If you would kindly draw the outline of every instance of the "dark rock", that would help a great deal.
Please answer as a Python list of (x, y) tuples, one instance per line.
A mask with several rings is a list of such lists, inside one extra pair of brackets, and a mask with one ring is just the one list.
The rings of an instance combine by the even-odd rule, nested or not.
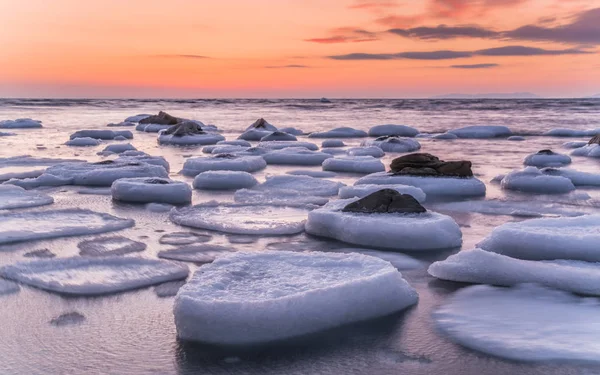
[(185, 121), (172, 126), (162, 133), (166, 135), (181, 136), (195, 135), (202, 134), (206, 134), (198, 124), (192, 121)]
[(539, 151), (538, 150), (537, 154), (542, 155), (554, 155), (557, 154), (552, 151), (553, 150), (548, 149), (544, 149)]
[(214, 156), (214, 158), (227, 159), (233, 159), (237, 158), (237, 156), (233, 154), (227, 153), (221, 153), (223, 154), (218, 154)]
[(158, 115), (153, 115), (143, 119), (139, 121), (139, 124), (151, 124), (170, 125), (174, 125), (180, 122), (181, 120), (180, 119), (170, 115), (166, 112), (160, 111)]
[(62, 326), (75, 324), (79, 324), (85, 321), (85, 316), (77, 312), (70, 312), (61, 315), (51, 320), (50, 323), (51, 324), (55, 326)]
[(100, 165), (108, 165), (113, 164), (116, 162), (113, 160), (103, 160), (105, 161), (96, 162), (91, 164)]
[(295, 136), (287, 133), (278, 131), (275, 131), (270, 134), (262, 138), (261, 137), (261, 141), (296, 141), (297, 139)]
[(587, 143), (591, 145), (592, 144), (600, 144), (600, 134), (599, 134), (595, 136)]
[(266, 129), (268, 124), (266, 120), (263, 119), (265, 118), (260, 118), (254, 122), (250, 127), (250, 128), (259, 129)]
[(407, 194), (402, 194), (392, 189), (382, 189), (347, 205), (342, 211), (345, 212), (368, 213), (423, 213), (427, 211), (415, 198)]
[(169, 184), (170, 182), (166, 180), (162, 179), (154, 178), (156, 179), (148, 179), (144, 181), (144, 183), (151, 184)]
[(393, 160), (390, 166), (391, 172), (394, 174), (422, 176), (447, 177), (472, 177), (471, 161), (444, 161), (433, 155), (426, 153), (413, 153), (415, 154), (404, 155)]
[(52, 258), (57, 256), (48, 249), (40, 249), (38, 250), (31, 251), (29, 252), (24, 254), (24, 257), (28, 257), (45, 258)]

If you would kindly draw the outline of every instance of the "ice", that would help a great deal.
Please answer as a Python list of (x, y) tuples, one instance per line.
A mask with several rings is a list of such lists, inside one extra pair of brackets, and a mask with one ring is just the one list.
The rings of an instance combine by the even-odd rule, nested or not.
[(194, 189), (215, 190), (235, 190), (255, 186), (258, 182), (250, 173), (241, 171), (209, 171), (198, 174), (194, 179), (193, 184)]
[(243, 140), (223, 140), (225, 141), (220, 141), (216, 144), (219, 145), (233, 145), (247, 147), (251, 147), (251, 143), (247, 141)]
[(305, 228), (307, 233), (319, 236), (333, 238), (340, 241), (357, 245), (389, 249), (414, 251), (421, 250), (436, 250), (456, 247), (462, 244), (462, 234), (458, 225), (451, 217), (433, 212), (428, 212), (416, 214), (376, 213), (364, 213), (342, 212), (343, 207), (359, 199), (358, 198), (334, 200), (322, 208), (316, 209), (309, 213)]
[(186, 266), (167, 261), (130, 257), (79, 257), (46, 259), (19, 263), (0, 268), (0, 276), (34, 287), (61, 294), (83, 296), (89, 296), (123, 292), (175, 280), (186, 278), (189, 272)]
[(210, 241), (212, 238), (212, 236), (204, 234), (199, 234), (191, 232), (174, 232), (163, 235), (159, 240), (159, 244), (176, 245), (187, 245), (195, 243), (201, 243)]
[(84, 188), (77, 190), (78, 195), (79, 194), (86, 195), (105, 195), (109, 196), (112, 194), (110, 188)]
[(0, 296), (1, 296), (18, 292), (21, 288), (16, 284), (10, 281), (0, 279)]
[(186, 182), (176, 181), (166, 178), (121, 178), (112, 183), (111, 190), (113, 200), (128, 202), (143, 203), (162, 203), (178, 205), (191, 203), (192, 193), (192, 189)]
[(92, 146), (96, 146), (100, 144), (102, 142), (98, 139), (89, 137), (78, 137), (65, 142), (65, 145), (72, 146), (79, 146), (83, 147)]
[(525, 141), (526, 139), (525, 137), (521, 136), (511, 136), (506, 139), (509, 141)]
[(266, 130), (250, 129), (248, 130), (247, 130), (238, 137), (238, 139), (242, 140), (251, 141), (259, 141), (264, 137), (272, 133), (272, 131)]
[(375, 126), (369, 129), (368, 135), (372, 137), (389, 136), (414, 137), (420, 132), (416, 129), (408, 126), (402, 125), (390, 125), (381, 125)]
[(446, 132), (447, 133), (437, 134), (432, 136), (431, 139), (444, 140), (452, 140), (460, 138), (455, 134)]
[(324, 171), (304, 170), (292, 170), (285, 173), (292, 175), (301, 176), (308, 176), (318, 178), (328, 178), (335, 177), (337, 174), (333, 172)]
[(137, 151), (137, 149), (130, 143), (124, 143), (122, 144), (113, 144), (109, 145), (104, 148), (103, 153), (111, 153), (120, 154), (127, 151)]
[(304, 224), (308, 211), (306, 209), (265, 205), (230, 204), (224, 203), (210, 202), (205, 204), (173, 210), (170, 215), (171, 220), (177, 224), (194, 228), (205, 229), (235, 234), (287, 235), (300, 233), (304, 231)]
[(567, 149), (571, 149), (583, 147), (587, 145), (589, 143), (585, 141), (569, 141), (571, 142), (566, 142), (562, 144), (562, 147)]
[(273, 151), (272, 151), (262, 156), (267, 163), (267, 164), (278, 165), (321, 165), (326, 160), (333, 157), (331, 155), (326, 153), (315, 151), (311, 151), (302, 147), (292, 147)]
[(0, 166), (22, 166), (29, 165), (36, 166), (49, 165), (53, 165), (68, 162), (82, 162), (82, 160), (74, 159), (45, 158), (39, 158), (33, 157), (29, 155), (22, 155), (18, 156), (0, 158)]
[(126, 130), (122, 131), (102, 130), (80, 130), (70, 135), (70, 139), (72, 140), (76, 138), (88, 137), (96, 139), (107, 140), (112, 140), (118, 136), (122, 136), (128, 139), (132, 139), (133, 135), (130, 131)]
[(324, 179), (315, 178), (308, 176), (286, 175), (279, 175), (268, 177), (265, 182), (254, 187), (261, 190), (284, 189), (299, 191), (308, 195), (323, 196), (330, 196), (337, 195), (340, 188), (346, 185), (345, 184)]
[(135, 126), (136, 124), (135, 122), (123, 121), (124, 122), (114, 123), (110, 123), (105, 126), (109, 127), (124, 127)]
[(257, 120), (247, 128), (246, 127), (246, 131), (255, 129), (258, 130), (265, 130), (271, 132), (278, 131), (277, 127), (271, 124), (267, 121), (262, 118), (261, 118)]
[(53, 258), (57, 255), (47, 249), (40, 249), (38, 250), (34, 250), (26, 253), (22, 256), (29, 258)]
[(478, 244), (480, 248), (516, 258), (534, 260), (568, 259), (595, 262), (600, 262), (600, 249), (598, 245), (600, 238), (600, 215), (588, 215), (570, 218), (548, 218), (529, 220), (516, 223), (507, 223), (495, 228), (488, 237)]
[(410, 138), (384, 137), (381, 137), (374, 140), (367, 140), (362, 142), (360, 146), (375, 146), (381, 148), (385, 152), (391, 152), (402, 153), (415, 151), (421, 148), (420, 144), (417, 140)]
[(321, 152), (330, 154), (331, 155), (347, 155), (347, 151), (343, 149), (339, 148), (324, 148), (320, 150), (322, 151)]
[(81, 313), (75, 312), (69, 312), (52, 319), (49, 323), (55, 326), (61, 326), (79, 324), (84, 322), (86, 318)]
[(307, 136), (310, 138), (351, 138), (366, 137), (369, 135), (364, 131), (348, 127), (338, 127), (340, 128), (335, 128), (331, 130), (311, 133)]
[(242, 152), (248, 149), (250, 147), (245, 146), (235, 145), (229, 145), (215, 144), (217, 145), (212, 145), (204, 147), (202, 150), (203, 153), (214, 154), (231, 153)]
[[(0, 183), (13, 179), (19, 179), (34, 178), (38, 177), (43, 174), (45, 170), (41, 169), (42, 170), (34, 170), (18, 172), (14, 172), (4, 173), (0, 174)], [(1, 173), (2, 169), (0, 169)]]
[(550, 202), (522, 201), (492, 200), (475, 200), (471, 201), (466, 201), (443, 203), (434, 206), (438, 210), (456, 212), (469, 213), (474, 212), (491, 215), (508, 215), (520, 217), (539, 217), (547, 215), (570, 216), (580, 216), (584, 214), (583, 212), (565, 208), (559, 204)]
[(15, 136), (16, 134), (17, 133), (1, 132), (0, 131), (0, 136)]
[(497, 285), (502, 286), (512, 286), (524, 283), (535, 283), (553, 288), (580, 294), (600, 295), (600, 264), (581, 261), (569, 260), (536, 261), (519, 259), (479, 249), (473, 249), (459, 252), (443, 261), (438, 261), (429, 266), (428, 273), (432, 276), (440, 279), (461, 282)]
[(367, 174), (373, 173), (381, 171), (385, 171), (385, 167), (381, 161), (371, 156), (347, 156), (349, 157), (332, 158), (325, 160), (322, 166), (324, 171), (348, 172), (350, 173)]
[(205, 244), (200, 245), (191, 245), (171, 250), (158, 251), (158, 257), (166, 259), (203, 264), (212, 262), (219, 256), (230, 253), (236, 250), (226, 247), (217, 245)]
[(281, 132), (283, 132), (297, 136), (306, 134), (302, 131), (302, 130), (291, 127), (288, 127), (280, 129)]
[(344, 253), (359, 253), (361, 254), (379, 258), (389, 262), (397, 269), (401, 271), (404, 270), (410, 270), (414, 269), (425, 268), (427, 263), (414, 258), (405, 254), (395, 252), (387, 251), (381, 251), (363, 248), (344, 248), (336, 250), (336, 251)]
[(600, 186), (600, 174), (585, 172), (578, 171), (570, 169), (545, 168), (541, 170), (543, 174), (553, 176), (561, 176), (570, 179), (572, 183), (576, 186)]
[(501, 186), (503, 189), (514, 190), (531, 193), (550, 194), (560, 194), (567, 193), (576, 189), (570, 179), (560, 176), (551, 176), (543, 174), (540, 170), (535, 167), (527, 167), (522, 170), (516, 170), (509, 173), (501, 180)]
[(127, 139), (127, 138), (121, 135), (117, 136), (113, 139), (116, 141), (126, 141)]
[(535, 153), (527, 156), (524, 160), (524, 165), (531, 166), (540, 167), (538, 168), (547, 167), (560, 167), (571, 163), (571, 158), (567, 155), (555, 153), (550, 154), (540, 153)]
[(331, 139), (327, 139), (329, 140), (324, 140), (321, 145), (323, 148), (327, 148), (327, 147), (331, 148), (344, 147), (346, 146), (344, 142), (341, 140)]
[(418, 187), (426, 194), (428, 198), (435, 196), (442, 197), (466, 197), (481, 196), (485, 195), (486, 189), (485, 184), (476, 178), (429, 177), (424, 177), (405, 175), (395, 175), (384, 172), (378, 172), (361, 178), (356, 181), (355, 185), (377, 184), (378, 185), (408, 185)]
[(508, 127), (504, 126), (468, 126), (462, 128), (449, 130), (448, 133), (455, 134), (460, 138), (477, 139), (493, 138), (502, 137), (507, 137), (512, 135), (511, 131)]
[(217, 142), (225, 140), (225, 137), (219, 134), (207, 133), (203, 134), (187, 135), (182, 136), (170, 134), (164, 134), (163, 131), (159, 131), (158, 138), (158, 144), (183, 145), (205, 145), (216, 144)]
[(12, 179), (3, 183), (18, 186), (25, 189), (32, 189), (43, 186), (61, 186), (68, 185), (72, 184), (73, 179), (69, 178), (65, 178), (43, 173), (43, 174), (35, 178), (16, 179)]
[(584, 156), (596, 158), (600, 158), (600, 145), (596, 144), (590, 144), (592, 145), (587, 145), (579, 148), (575, 148), (571, 153), (571, 155), (576, 156)]
[(4, 213), (0, 214), (0, 244), (62, 237), (104, 233), (123, 229), (134, 226), (134, 221), (130, 219), (124, 219), (107, 214), (84, 209), (64, 209), (57, 210), (18, 212)]
[(163, 203), (148, 203), (144, 205), (145, 209), (151, 212), (157, 212), (155, 213), (165, 212), (169, 212), (174, 206), (174, 205)]
[(297, 138), (293, 135), (278, 131), (269, 134), (261, 138), (260, 141), (297, 141)]
[(387, 315), (404, 309), (417, 302), (418, 296), (416, 292), (390, 263), (377, 258), (356, 254), (340, 254), (309, 252), (305, 253), (264, 251), (251, 253), (237, 253), (219, 258), (212, 263), (201, 267), (187, 284), (181, 288), (175, 300), (174, 311), (177, 334), (180, 339), (220, 344), (248, 344), (275, 341), (319, 331), (350, 323)]
[(600, 133), (600, 129), (579, 130), (563, 128), (556, 128), (548, 131), (543, 134), (547, 136), (566, 137), (575, 137), (594, 136)]
[(24, 128), (22, 129), (29, 128), (43, 128), (41, 121), (35, 120), (28, 118), (22, 118), (14, 120), (6, 120), (0, 121), (0, 129), (17, 129)]
[(396, 184), (394, 185), (383, 185), (371, 184), (373, 185), (365, 184), (367, 185), (344, 186), (339, 191), (339, 198), (344, 199), (352, 198), (356, 197), (361, 198), (383, 189), (392, 189), (397, 191), (402, 194), (406, 194), (410, 195), (422, 204), (426, 199), (426, 194), (419, 188), (412, 186)]
[(296, 141), (263, 141), (258, 144), (258, 147), (269, 150), (280, 150), (286, 148), (291, 148), (291, 147), (295, 148), (302, 147), (312, 151), (316, 151), (320, 148), (315, 144), (310, 142)]
[(367, 147), (360, 147), (350, 148), (347, 150), (347, 154), (351, 156), (371, 156), (377, 158), (383, 157), (385, 155), (384, 151), (380, 148), (376, 146), (369, 146)]
[(151, 124), (138, 124), (135, 129), (135, 130), (140, 131), (151, 133), (157, 133), (163, 130), (169, 129), (172, 125)]
[(138, 122), (148, 117), (153, 116), (149, 114), (139, 114), (137, 115), (131, 116), (126, 118), (124, 121), (127, 122)]
[(26, 190), (20, 187), (11, 185), (0, 185), (0, 210), (34, 207), (52, 204), (54, 200), (52, 197), (42, 193), (26, 191)]
[(80, 250), (80, 255), (85, 256), (102, 256), (123, 255), (146, 250), (146, 244), (121, 236), (114, 236), (112, 237), (105, 237), (82, 241), (77, 245)]
[(186, 284), (185, 279), (181, 281), (174, 281), (168, 282), (155, 286), (154, 289), (155, 294), (160, 298), (170, 297), (174, 297), (178, 292), (181, 287)]
[(600, 334), (600, 317), (598, 313), (600, 306), (598, 299), (577, 297), (571, 294), (534, 285), (522, 285), (511, 288), (502, 288), (486, 286), (473, 286), (460, 290), (452, 296), (449, 301), (433, 314), (438, 329), (445, 333), (454, 341), (466, 347), (492, 355), (520, 361), (540, 361), (545, 363), (560, 361), (575, 361), (596, 362), (600, 361), (600, 346), (597, 341)]
[(126, 162), (135, 164), (136, 163), (141, 162), (153, 165), (162, 166), (168, 173), (170, 170), (170, 166), (168, 162), (164, 157), (160, 156), (152, 156), (140, 151), (133, 151), (125, 151), (120, 154), (118, 159), (115, 160), (118, 162)]
[(278, 206), (305, 207), (315, 205), (320, 206), (326, 204), (329, 200), (328, 198), (314, 195), (295, 190), (274, 188), (264, 190), (241, 189), (235, 192), (234, 197), (234, 201), (238, 203), (271, 205)]
[(181, 174), (193, 177), (203, 172), (221, 170), (236, 171), (253, 172), (264, 169), (267, 165), (266, 161), (260, 156), (242, 156), (227, 154), (222, 154), (217, 156), (207, 157), (190, 158), (185, 161)]

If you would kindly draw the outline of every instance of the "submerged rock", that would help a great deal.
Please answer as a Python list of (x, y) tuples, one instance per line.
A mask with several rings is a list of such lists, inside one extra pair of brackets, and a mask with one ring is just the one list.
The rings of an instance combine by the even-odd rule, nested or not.
[(599, 134), (597, 135), (596, 135), (591, 139), (590, 140), (587, 144), (591, 145), (592, 144), (600, 144), (600, 134)]
[(172, 126), (164, 131), (162, 134), (166, 135), (181, 136), (192, 135), (205, 134), (201, 127), (198, 123), (191, 121), (184, 121)]
[(152, 115), (147, 117), (140, 120), (139, 121), (140, 124), (150, 124), (171, 125), (175, 125), (181, 120), (165, 112), (161, 111), (156, 115)]
[(71, 312), (63, 314), (51, 320), (50, 323), (51, 324), (55, 326), (62, 326), (82, 323), (86, 319), (85, 316), (77, 312)]
[(406, 194), (402, 194), (392, 189), (382, 189), (347, 205), (342, 210), (342, 212), (373, 213), (421, 213), (426, 212), (426, 209), (420, 205), (418, 201), (410, 195)]
[(392, 162), (390, 166), (392, 174), (406, 175), (427, 176), (454, 177), (472, 177), (471, 161), (452, 161), (446, 162), (433, 155), (426, 153), (415, 153), (396, 158)]

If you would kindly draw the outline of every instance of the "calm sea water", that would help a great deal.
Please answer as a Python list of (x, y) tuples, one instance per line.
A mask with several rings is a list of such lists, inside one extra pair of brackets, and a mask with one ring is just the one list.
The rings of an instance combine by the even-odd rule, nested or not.
[[(420, 294), (419, 304), (403, 313), (268, 347), (229, 349), (182, 343), (176, 339), (172, 313), (173, 298), (158, 298), (152, 288), (110, 296), (94, 298), (68, 298), (26, 287), (16, 294), (0, 297), (0, 374), (474, 374), (600, 374), (600, 366), (573, 363), (533, 364), (508, 361), (465, 349), (435, 331), (431, 315), (460, 285), (436, 280), (428, 276), (425, 268), (402, 273)], [(545, 137), (539, 135), (553, 128), (587, 129), (600, 127), (600, 100), (335, 100), (327, 105), (315, 100), (30, 100), (0, 99), (0, 120), (29, 117), (43, 121), (44, 129), (14, 130), (17, 136), (0, 137), (0, 157), (23, 155), (72, 158), (94, 161), (103, 159), (95, 154), (105, 146), (77, 148), (63, 145), (71, 133), (81, 129), (105, 129), (108, 122), (121, 122), (126, 116), (163, 111), (217, 125), (228, 139), (234, 139), (257, 118), (263, 117), (278, 127), (295, 127), (308, 132), (346, 126), (365, 130), (377, 124), (405, 124), (429, 133), (471, 125), (504, 125), (528, 138), (523, 142), (513, 142), (503, 139), (454, 141), (419, 139), (423, 150), (445, 159), (467, 159), (472, 161), (474, 172), (488, 187), (487, 197), (514, 200), (554, 200), (563, 202), (564, 206), (595, 213), (600, 195), (595, 189), (577, 189), (591, 194), (594, 200), (580, 201), (559, 197), (533, 196), (506, 192), (489, 182), (494, 176), (522, 166), (522, 160), (528, 154), (547, 148), (568, 154), (561, 146), (565, 141), (589, 139)], [(157, 242), (164, 233), (183, 230), (170, 222), (166, 213), (152, 213), (139, 206), (113, 203), (109, 196), (80, 195), (76, 186), (45, 189), (55, 198), (55, 205), (32, 210), (54, 209), (60, 207), (81, 207), (135, 219), (136, 226), (118, 233), (149, 244), (144, 255), (151, 256), (168, 247)], [(333, 250), (347, 245), (300, 235), (288, 237), (260, 237), (252, 244), (231, 244), (227, 235), (211, 232), (213, 243), (250, 251), (272, 250)], [(47, 247), (60, 257), (78, 255), (77, 243), (94, 235), (0, 246), (0, 266), (24, 260), (23, 253)], [(178, 173), (186, 157), (203, 155), (200, 148), (158, 146), (155, 134), (134, 132), (133, 146), (150, 154), (165, 156), (171, 164), (171, 178), (192, 182)], [(473, 213), (452, 214), (464, 233), (463, 249), (471, 248), (497, 226), (518, 219), (508, 216), (492, 216)], [(86, 316), (84, 324), (59, 327), (48, 324), (53, 317), (75, 310)], [(576, 157), (571, 167), (578, 170), (599, 172), (600, 160)], [(212, 200), (232, 201), (232, 193), (209, 193), (195, 191), (194, 203)], [(428, 262), (443, 259), (460, 249), (413, 255)], [(256, 175), (259, 180), (267, 175), (280, 174), (297, 167), (270, 166)], [(41, 168), (29, 166), (0, 167), (0, 173)], [(359, 176), (340, 175), (337, 179), (351, 185)], [(360, 139), (343, 140), (350, 146), (359, 145)], [(387, 165), (395, 155), (389, 153), (382, 159)]]

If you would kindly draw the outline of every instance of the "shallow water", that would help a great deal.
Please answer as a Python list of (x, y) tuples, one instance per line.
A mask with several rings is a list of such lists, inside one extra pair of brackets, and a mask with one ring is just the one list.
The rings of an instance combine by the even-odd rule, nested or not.
[[(90, 298), (67, 298), (25, 286), (17, 293), (0, 297), (0, 374), (64, 374), (77, 373), (128, 374), (450, 374), (600, 374), (600, 365), (568, 363), (548, 364), (521, 363), (497, 358), (470, 350), (453, 343), (435, 330), (431, 313), (462, 285), (435, 280), (422, 268), (402, 273), (419, 294), (419, 303), (405, 312), (373, 321), (339, 328), (320, 334), (268, 347), (250, 348), (219, 348), (179, 342), (176, 338), (172, 312), (173, 297), (161, 298), (150, 288), (109, 296)], [(600, 127), (600, 100), (345, 100), (323, 105), (315, 100), (24, 100), (0, 100), (0, 120), (27, 117), (42, 120), (45, 128), (29, 130), (9, 130), (19, 135), (0, 138), (0, 157), (29, 154), (40, 157), (78, 158), (91, 161), (103, 160), (97, 153), (113, 141), (106, 141), (96, 147), (71, 147), (63, 145), (71, 133), (83, 129), (109, 129), (105, 125), (139, 113), (155, 113), (159, 110), (217, 125), (228, 140), (234, 139), (257, 118), (263, 117), (278, 127), (295, 127), (308, 132), (347, 126), (365, 130), (374, 125), (392, 123), (410, 125), (424, 132), (438, 132), (470, 125), (507, 125), (516, 133), (529, 134), (522, 143), (503, 140), (436, 140), (418, 138), (424, 152), (429, 152), (446, 159), (467, 159), (472, 161), (474, 172), (488, 187), (486, 198), (561, 202), (562, 208), (586, 212), (600, 212), (595, 201), (600, 199), (600, 189), (578, 188), (594, 197), (592, 201), (571, 200), (560, 196), (535, 196), (503, 191), (490, 181), (496, 175), (521, 167), (525, 156), (547, 147), (561, 153), (570, 153), (560, 145), (566, 141), (586, 140), (590, 137), (560, 138), (538, 136), (545, 131), (560, 127), (583, 129)], [(150, 212), (141, 206), (113, 202), (110, 196), (77, 194), (81, 187), (41, 188), (55, 199), (54, 205), (17, 211), (21, 212), (68, 208), (84, 208), (136, 220), (135, 227), (122, 230), (117, 234), (148, 244), (147, 249), (140, 254), (150, 257), (175, 246), (158, 243), (165, 233), (189, 231), (213, 235), (208, 243), (247, 251), (276, 250), (312, 250), (329, 251), (352, 246), (305, 235), (265, 237), (241, 236), (183, 228), (170, 222), (167, 213)], [(32, 250), (47, 249), (61, 257), (79, 255), (78, 242), (99, 237), (94, 235), (0, 245), (0, 266), (30, 259), (23, 256)], [(200, 147), (158, 146), (155, 133), (141, 133), (128, 128), (111, 128), (134, 131), (133, 145), (149, 154), (165, 156), (171, 164), (171, 178), (191, 183), (192, 179), (177, 174), (187, 156), (203, 156)], [(523, 218), (463, 212), (450, 213), (462, 228), (464, 239), (463, 249), (472, 248), (496, 226)], [(193, 202), (233, 201), (233, 192), (194, 191)], [(321, 167), (271, 166), (253, 175), (262, 182), (265, 176), (301, 169), (318, 171)], [(52, 326), (51, 320), (71, 311), (83, 314), (86, 319), (78, 325)], [(599, 173), (600, 160), (574, 156), (571, 168)], [(445, 258), (460, 249), (412, 254), (427, 263)], [(0, 173), (39, 169), (32, 166), (0, 166)], [(333, 180), (351, 184), (360, 176), (339, 173)], [(357, 146), (361, 139), (343, 139), (348, 147)], [(388, 153), (382, 160), (387, 165), (396, 155)]]

